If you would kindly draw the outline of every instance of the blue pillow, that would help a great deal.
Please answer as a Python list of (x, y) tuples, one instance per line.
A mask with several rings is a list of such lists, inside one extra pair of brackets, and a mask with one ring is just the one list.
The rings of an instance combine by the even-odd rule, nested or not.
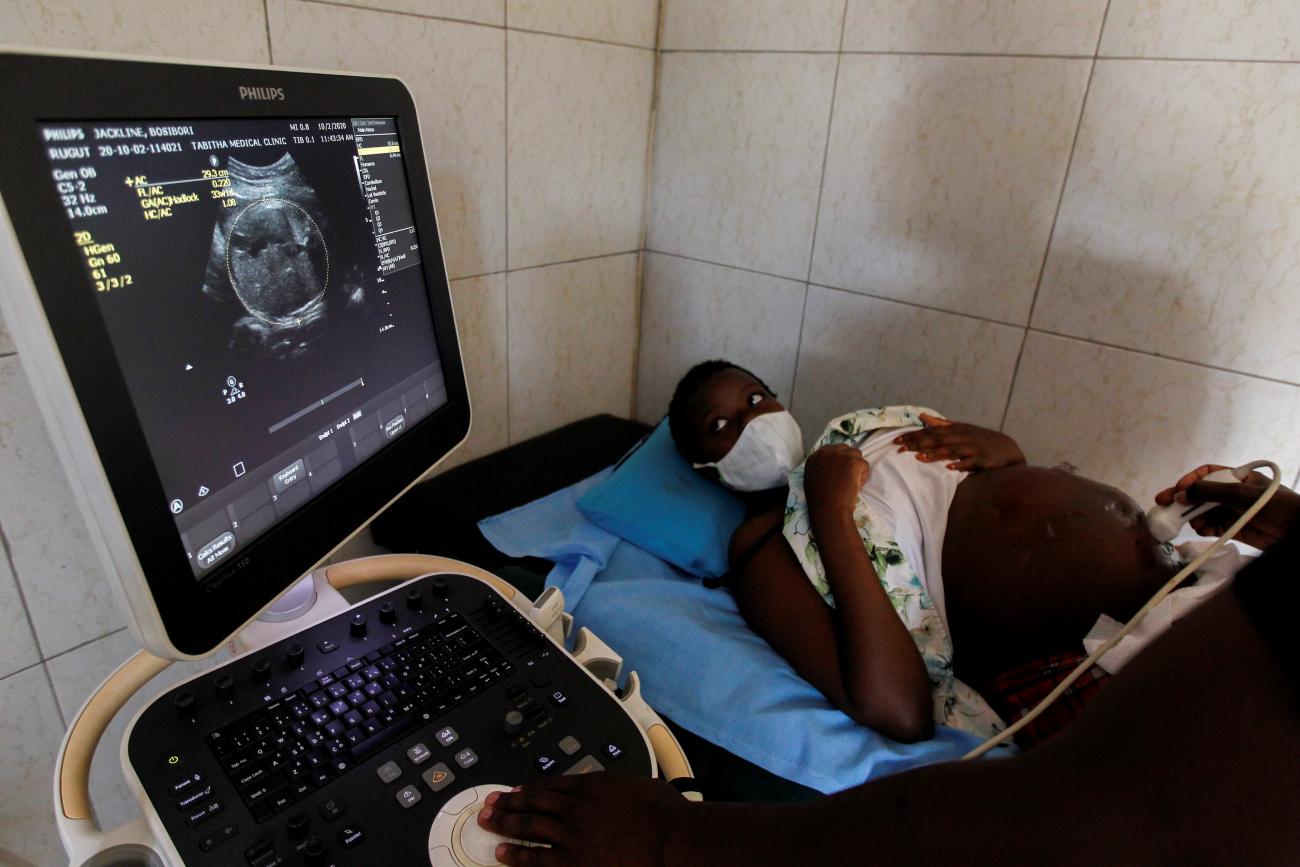
[(744, 517), (744, 507), (739, 497), (715, 482), (702, 478), (676, 450), (665, 418), (646, 440), (617, 466), (611, 476), (582, 495), (575, 505), (590, 522), (696, 576), (719, 578), (727, 571), (729, 539)]

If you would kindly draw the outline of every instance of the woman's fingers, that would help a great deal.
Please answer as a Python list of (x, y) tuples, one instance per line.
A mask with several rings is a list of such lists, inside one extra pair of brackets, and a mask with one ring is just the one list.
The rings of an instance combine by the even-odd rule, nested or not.
[(954, 422), (945, 418), (927, 413), (921, 413), (919, 417), (925, 426), (930, 427), (935, 427), (952, 426)]

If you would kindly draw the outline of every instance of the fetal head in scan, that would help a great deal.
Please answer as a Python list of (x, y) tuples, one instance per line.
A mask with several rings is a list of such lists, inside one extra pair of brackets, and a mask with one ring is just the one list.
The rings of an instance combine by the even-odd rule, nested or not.
[(332, 258), (328, 230), (317, 193), (305, 179), (291, 155), (285, 154), (271, 165), (259, 166), (228, 159), (230, 190), (239, 206), (223, 211), (215, 226), (203, 292), (214, 300), (237, 305), (231, 347), (254, 348), (278, 357), (295, 357), (309, 351), (322, 334), (326, 318), (342, 307), (362, 305), (365, 299), (358, 267), (345, 267)]

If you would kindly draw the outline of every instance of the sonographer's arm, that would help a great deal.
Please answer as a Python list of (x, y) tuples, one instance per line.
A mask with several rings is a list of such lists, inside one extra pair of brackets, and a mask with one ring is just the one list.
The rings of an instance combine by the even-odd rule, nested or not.
[[(1218, 483), (1202, 481), (1210, 473), (1228, 468), (1221, 465), (1205, 464), (1185, 474), (1172, 486), (1158, 493), (1154, 499), (1158, 505), (1165, 506), (1175, 502), (1196, 505), (1207, 502), (1217, 502), (1221, 505), (1192, 520), (1190, 524), (1197, 533), (1208, 536), (1220, 536), (1255, 502), (1270, 480), (1262, 474), (1253, 471), (1242, 483)], [(1282, 485), (1267, 504), (1238, 535), (1236, 539), (1264, 551), (1281, 539), (1290, 529), (1300, 527), (1300, 495)]]
[[(1300, 863), (1300, 776), (1289, 771), (1300, 766), (1300, 654), (1289, 637), (1289, 619), (1300, 596), (1300, 537), (1293, 535), (1239, 575), (1235, 591), (1221, 592), (1174, 626), (1116, 677), (1073, 725), (1052, 742), (1016, 758), (932, 766), (874, 782), (809, 805), (688, 804), (662, 784), (601, 774), (556, 779), (490, 800), (479, 821), (497, 833), (552, 844), (551, 849), (502, 846), (498, 856), (505, 864), (527, 867), (793, 864), (1080, 863)], [(1242, 601), (1253, 586), (1252, 622)]]

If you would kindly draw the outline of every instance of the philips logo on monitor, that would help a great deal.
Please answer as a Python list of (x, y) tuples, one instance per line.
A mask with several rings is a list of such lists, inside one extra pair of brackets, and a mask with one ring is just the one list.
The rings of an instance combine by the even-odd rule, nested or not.
[(284, 89), (280, 87), (259, 87), (239, 86), (238, 90), (240, 99), (245, 100), (276, 101), (282, 101), (286, 99)]

